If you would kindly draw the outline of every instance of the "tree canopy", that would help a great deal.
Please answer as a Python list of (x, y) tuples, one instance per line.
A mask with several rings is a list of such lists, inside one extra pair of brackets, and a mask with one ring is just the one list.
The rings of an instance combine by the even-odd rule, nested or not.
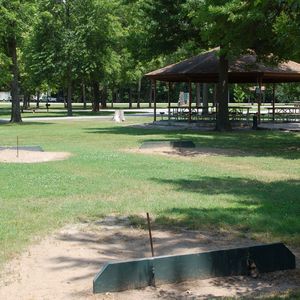
[(228, 92), (227, 75), (229, 58), (237, 56), (252, 50), (258, 55), (259, 59), (277, 61), (288, 59), (299, 60), (300, 25), (299, 14), (300, 5), (298, 0), (256, 0), (252, 1), (224, 0), (58, 0), (23, 1), (19, 0), (5, 1), (0, 0), (0, 64), (1, 70), (0, 87), (11, 88), (13, 101), (11, 121), (21, 122), (20, 105), (20, 94), (29, 95), (44, 89), (61, 90), (66, 100), (68, 114), (72, 116), (72, 104), (74, 93), (80, 91), (79, 87), (88, 87), (92, 91), (93, 109), (98, 111), (101, 105), (105, 108), (108, 90), (113, 94), (121, 88), (129, 90), (134, 87), (140, 91), (141, 79), (144, 73), (158, 67), (183, 59), (212, 47), (220, 46), (220, 66), (218, 94), (219, 111), (217, 128), (221, 130), (229, 128), (227, 96)]

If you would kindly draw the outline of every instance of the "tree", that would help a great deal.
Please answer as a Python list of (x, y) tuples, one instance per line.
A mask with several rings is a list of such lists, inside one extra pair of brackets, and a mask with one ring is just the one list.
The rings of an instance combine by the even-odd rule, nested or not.
[(8, 88), (10, 81), (11, 83), (11, 79), (10, 64), (11, 62), (8, 56), (3, 53), (0, 52), (0, 67), (1, 71), (0, 82), (0, 87), (4, 87)]
[[(140, 76), (146, 72), (197, 53), (202, 49), (202, 42), (197, 28), (190, 23), (185, 8), (186, 0), (134, 0), (128, 1), (123, 0), (125, 7), (126, 22), (125, 26), (127, 34), (126, 39), (126, 48), (130, 54), (129, 56), (128, 67), (126, 74), (125, 82), (128, 80), (138, 86), (138, 95), (140, 95)], [(151, 97), (152, 93), (150, 92), (149, 106), (151, 106)]]
[(288, 58), (294, 59), (300, 62), (300, 46), (299, 48), (300, 40), (300, 13), (299, 15), (300, 7), (300, 1), (296, 0), (283, 1), (284, 8), (280, 13), (276, 19), (274, 25), (273, 30), (276, 35), (277, 42), (281, 47), (281, 51), (283, 56), (288, 55)]
[[(98, 112), (100, 101), (100, 82), (108, 82), (107, 78), (113, 73), (115, 68), (118, 68), (118, 61), (115, 48), (122, 31), (119, 22), (119, 16), (114, 14), (119, 2), (115, 0), (111, 1), (107, 0), (80, 0), (82, 1), (70, 0), (61, 1), (55, 0), (42, 0), (39, 7), (40, 19), (35, 28), (35, 33), (32, 39), (32, 46), (33, 50), (32, 59), (32, 69), (49, 83), (54, 83), (59, 86), (62, 82), (67, 92), (67, 99), (68, 115), (72, 115), (72, 89), (76, 82), (80, 85), (88, 83), (92, 86), (94, 97), (93, 110)], [(105, 106), (105, 101), (103, 100), (102, 106)], [(104, 86), (101, 91), (105, 90)]]
[[(229, 59), (247, 53), (249, 49), (253, 49), (260, 59), (267, 61), (272, 53), (272, 60), (276, 61), (287, 58), (292, 55), (296, 46), (294, 43), (287, 45), (282, 37), (281, 40), (276, 32), (283, 34), (282, 26), (287, 23), (287, 15), (293, 16), (294, 20), (299, 19), (299, 15), (292, 7), (296, 5), (296, 1), (292, 0), (290, 1), (270, 0), (262, 1), (258, 0), (252, 1), (224, 0), (205, 0), (201, 1), (193, 0), (189, 0), (187, 7), (189, 14), (195, 25), (202, 29), (202, 37), (207, 41), (208, 45), (213, 47), (220, 46), (220, 54), (219, 81), (217, 94), (218, 104), (219, 103), (216, 129), (221, 130), (227, 130), (231, 128), (228, 113), (228, 103), (227, 99), (228, 91), (228, 71)], [(299, 26), (297, 32), (295, 29), (296, 20), (290, 31), (299, 36)]]
[(8, 1), (4, 0), (0, 0), (0, 52), (1, 61), (6, 63), (6, 68), (9, 63), (10, 72), (11, 76), (10, 81), (12, 99), (11, 122), (17, 123), (22, 122), (20, 106), (19, 91), (19, 77), (18, 54), (18, 50), (22, 44), (23, 38), (23, 32), (26, 32), (29, 20), (31, 20), (30, 16), (34, 15), (34, 9), (35, 7), (33, 1), (28, 1), (14, 0)]
[(30, 46), (31, 52), (31, 68), (35, 75), (50, 85), (62, 85), (67, 91), (67, 105), (68, 115), (72, 116), (72, 87), (74, 79), (74, 66), (76, 60), (81, 53), (78, 47), (75, 31), (77, 17), (74, 13), (74, 1), (68, 0), (42, 0), (39, 4), (39, 19), (35, 26)]
[(90, 8), (81, 23), (84, 22), (85, 26), (82, 33), (83, 40), (83, 44), (85, 48), (84, 55), (82, 61), (82, 72), (86, 78), (90, 81), (94, 91), (94, 100), (93, 111), (99, 111), (100, 100), (102, 107), (106, 107), (107, 89), (110, 84), (116, 80), (120, 74), (120, 70), (122, 63), (121, 53), (123, 45), (123, 30), (120, 19), (119, 1), (113, 0), (94, 0), (90, 2)]

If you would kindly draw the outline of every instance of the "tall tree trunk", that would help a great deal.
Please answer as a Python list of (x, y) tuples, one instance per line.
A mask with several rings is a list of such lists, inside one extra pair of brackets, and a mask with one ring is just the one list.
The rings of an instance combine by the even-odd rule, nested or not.
[(119, 87), (117, 92), (117, 96), (116, 103), (122, 103), (123, 101), (123, 89), (120, 87)]
[(21, 112), (23, 113), (25, 108), (26, 110), (27, 108), (27, 97), (26, 93), (24, 93), (23, 98), (23, 105), (21, 105)]
[(40, 92), (38, 89), (37, 94), (37, 99), (36, 108), (39, 108), (40, 100)]
[(117, 98), (117, 92), (114, 87), (113, 89), (112, 87), (112, 92), (111, 90), (112, 94), (112, 98), (111, 107), (112, 109), (114, 107), (114, 103)]
[(128, 94), (129, 105), (129, 109), (133, 108), (132, 107), (132, 90), (130, 86)]
[(153, 98), (152, 100), (153, 96), (152, 83), (150, 84), (149, 95), (149, 108), (153, 107), (152, 106), (152, 104)]
[(15, 37), (12, 37), (9, 41), (8, 46), (9, 52), (12, 59), (12, 64), (11, 69), (13, 77), (11, 83), (11, 90), (12, 102), (11, 117), (10, 122), (14, 123), (18, 123), (22, 122), (20, 104), (19, 94), (18, 96), (19, 90), (18, 77), (19, 75), (17, 57), (17, 48), (16, 41)]
[[(72, 68), (70, 64), (68, 64), (67, 71), (67, 114), (68, 116), (72, 116), (73, 115), (72, 106), (72, 82), (73, 84), (72, 75)], [(69, 0), (66, 0), (65, 2), (66, 16), (66, 27), (68, 30), (69, 32), (70, 28), (70, 7)], [(68, 55), (71, 53), (67, 53)]]
[(106, 108), (107, 106), (107, 88), (105, 87), (104, 86), (101, 94), (101, 108)]
[(66, 91), (64, 88), (63, 93), (63, 98), (64, 104), (64, 108), (67, 109), (67, 100), (66, 95)]
[(68, 79), (68, 85), (67, 89), (68, 87), (67, 94), (67, 114), (68, 116), (72, 116), (73, 115), (72, 106), (72, 84), (71, 75)]
[(85, 109), (87, 108), (86, 97), (86, 87), (84, 83), (82, 83), (82, 96), (83, 108)]
[(229, 66), (228, 60), (225, 55), (221, 54), (220, 56), (219, 63), (219, 80), (217, 92), (217, 111), (216, 130), (221, 131), (231, 130), (231, 125), (229, 120), (228, 101), (228, 64)]
[(138, 91), (137, 104), (137, 108), (140, 108), (141, 96), (141, 88), (142, 78), (139, 78), (138, 85)]
[(116, 92), (116, 103), (119, 103), (120, 101), (120, 95), (121, 91), (119, 87)]
[(117, 103), (121, 103), (122, 101), (122, 89), (120, 88), (119, 87), (118, 92)]
[(30, 106), (30, 94), (27, 92), (24, 93), (23, 104), (23, 109), (28, 109)]
[(100, 109), (100, 91), (99, 82), (95, 81), (93, 83), (93, 97), (94, 95), (93, 104), (93, 112), (98, 112)]

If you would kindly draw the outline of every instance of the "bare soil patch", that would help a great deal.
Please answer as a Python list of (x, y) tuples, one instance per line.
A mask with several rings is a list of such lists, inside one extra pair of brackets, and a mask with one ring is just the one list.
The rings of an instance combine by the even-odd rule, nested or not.
[(222, 155), (225, 156), (245, 156), (245, 152), (234, 149), (230, 149), (212, 148), (208, 147), (194, 148), (175, 148), (168, 146), (163, 146), (165, 147), (148, 148), (132, 149), (126, 151), (137, 153), (150, 154), (161, 155), (178, 157), (189, 158), (197, 157), (216, 156)]
[[(25, 300), (40, 299), (113, 299), (206, 299), (214, 297), (238, 297), (245, 296), (253, 298), (259, 296), (282, 292), (299, 287), (300, 277), (300, 270), (261, 274), (258, 279), (243, 276), (220, 278), (215, 278), (160, 286), (111, 294), (97, 295), (92, 295), (92, 282), (95, 275), (107, 261), (147, 257), (151, 256), (147, 230), (131, 227), (127, 218), (106, 217), (102, 222), (86, 223), (66, 227), (32, 246), (19, 257), (8, 263), (2, 271), (0, 278), (0, 299), (12, 300), (19, 299)], [(238, 238), (228, 233), (180, 230), (175, 231), (159, 229), (153, 229), (155, 255), (168, 255), (181, 254), (245, 246), (256, 244), (252, 239)]]
[(0, 150), (0, 163), (40, 163), (59, 160), (63, 160), (69, 158), (71, 155), (71, 153), (65, 152), (50, 152), (36, 151), (24, 150), (20, 150), (19, 149), (18, 154), (16, 149), (3, 149), (5, 150)]

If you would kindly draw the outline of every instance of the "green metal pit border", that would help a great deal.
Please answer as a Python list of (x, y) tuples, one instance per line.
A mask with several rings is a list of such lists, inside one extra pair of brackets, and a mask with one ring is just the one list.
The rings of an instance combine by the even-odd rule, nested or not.
[(193, 254), (169, 256), (162, 256), (125, 261), (111, 262), (104, 265), (100, 272), (95, 277), (93, 283), (93, 293), (117, 292), (132, 289), (142, 288), (153, 285), (158, 285), (166, 283), (176, 283), (184, 281), (217, 277), (245, 275), (249, 275), (253, 266), (261, 273), (272, 272), (281, 270), (296, 269), (296, 263), (294, 254), (282, 243), (270, 244), (206, 252)]

